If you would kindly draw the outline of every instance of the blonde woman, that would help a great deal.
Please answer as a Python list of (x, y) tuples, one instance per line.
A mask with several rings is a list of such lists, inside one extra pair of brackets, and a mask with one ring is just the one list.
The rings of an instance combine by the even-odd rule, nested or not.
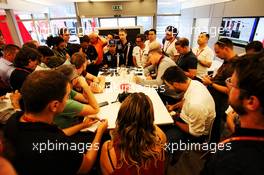
[(116, 122), (116, 128), (111, 133), (112, 139), (104, 143), (101, 154), (100, 161), (101, 170), (103, 175), (113, 174), (116, 175), (133, 175), (137, 174), (152, 175), (160, 175), (164, 174), (164, 162), (165, 156), (163, 147), (166, 142), (166, 136), (158, 127), (154, 125), (154, 115), (152, 103), (148, 96), (142, 93), (133, 93), (125, 99), (120, 108)]

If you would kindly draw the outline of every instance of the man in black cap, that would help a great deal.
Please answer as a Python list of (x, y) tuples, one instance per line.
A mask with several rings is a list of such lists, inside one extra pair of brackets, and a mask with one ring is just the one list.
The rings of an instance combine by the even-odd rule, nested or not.
[(103, 63), (104, 67), (109, 68), (113, 68), (118, 67), (125, 64), (125, 61), (122, 55), (123, 54), (118, 53), (117, 50), (116, 44), (115, 40), (110, 40), (109, 43), (109, 48), (108, 52), (104, 54)]

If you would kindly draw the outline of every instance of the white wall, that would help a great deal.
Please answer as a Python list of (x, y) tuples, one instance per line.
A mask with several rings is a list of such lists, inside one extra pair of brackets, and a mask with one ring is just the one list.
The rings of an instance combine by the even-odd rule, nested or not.
[(37, 13), (48, 13), (48, 8), (47, 6), (35, 3), (32, 3), (21, 0), (7, 0), (7, 3), (0, 3), (0, 9), (12, 9), (16, 11), (26, 11), (34, 13), (34, 12)]
[[(91, 2), (93, 3), (85, 2), (79, 2), (77, 3), (80, 17), (81, 16), (90, 17), (96, 16), (97, 17), (110, 17), (115, 15), (128, 16), (153, 16), (156, 12), (156, 0), (150, 0), (140, 1), (136, 0), (138, 1), (118, 2)], [(122, 11), (113, 11), (112, 9), (112, 5), (122, 5), (123, 9)]]
[[(209, 42), (209, 46), (212, 47), (215, 42), (217, 41), (218, 37), (218, 35), (213, 36), (215, 30), (220, 28), (222, 17), (229, 17), (252, 16), (264, 16), (264, 0), (233, 0), (233, 1), (198, 7), (192, 8), (183, 9), (181, 12), (180, 23), (179, 31), (180, 31), (179, 35), (182, 36), (186, 37), (190, 39), (192, 35), (191, 28), (188, 28), (194, 25), (193, 24), (193, 19), (196, 18), (209, 18), (209, 26), (211, 31), (209, 31), (212, 37), (211, 38)], [(236, 52), (239, 54), (243, 52), (244, 52), (244, 48), (239, 47), (235, 47)]]

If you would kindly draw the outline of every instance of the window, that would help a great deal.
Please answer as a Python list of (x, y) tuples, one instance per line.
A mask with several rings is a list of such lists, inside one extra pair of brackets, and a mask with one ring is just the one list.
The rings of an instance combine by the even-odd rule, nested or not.
[(143, 30), (145, 31), (150, 29), (153, 28), (153, 17), (151, 16), (143, 16), (145, 17), (141, 16), (143, 17), (137, 17), (137, 25), (139, 26), (143, 26)]
[(161, 42), (163, 38), (165, 35), (165, 31), (166, 27), (170, 25), (175, 27), (178, 28), (179, 24), (179, 16), (157, 16), (157, 37), (160, 42)]
[(33, 14), (34, 19), (36, 20), (41, 19), (45, 19), (45, 17), (46, 19), (45, 14)]
[(131, 17), (127, 18), (99, 18), (100, 27), (119, 27), (134, 26), (136, 25), (136, 18), (134, 17)]
[(117, 18), (101, 18), (103, 19), (99, 19), (100, 23), (100, 27), (118, 27), (118, 25)]
[(62, 19), (60, 20), (52, 20), (50, 21), (51, 25), (51, 30), (53, 35), (58, 35), (58, 32), (60, 28), (68, 28), (68, 29), (70, 33), (70, 42), (72, 42), (73, 43), (78, 41), (77, 32), (78, 34), (77, 27), (77, 20), (75, 19)]
[(160, 42), (161, 42), (165, 34), (165, 28), (170, 25), (175, 27), (178, 28), (179, 24), (179, 17), (181, 5), (179, 1), (180, 0), (158, 0), (157, 8), (158, 6), (157, 13), (157, 37)]
[(76, 17), (75, 8), (73, 3), (68, 3), (70, 4), (66, 4), (55, 6), (50, 7), (49, 10), (50, 18), (63, 18), (67, 16), (68, 17)]
[(181, 8), (179, 1), (180, 0), (158, 0), (157, 9), (157, 13), (158, 15), (163, 14), (180, 14), (180, 6)]
[(99, 27), (98, 20), (98, 18), (81, 18), (82, 28), (83, 29), (80, 29), (78, 33), (83, 34), (88, 34), (93, 31), (95, 31), (96, 28)]
[(30, 14), (18, 14), (19, 18), (22, 20), (31, 20), (32, 19)]
[(136, 22), (135, 18), (118, 18), (118, 26), (121, 27), (132, 26), (136, 26)]

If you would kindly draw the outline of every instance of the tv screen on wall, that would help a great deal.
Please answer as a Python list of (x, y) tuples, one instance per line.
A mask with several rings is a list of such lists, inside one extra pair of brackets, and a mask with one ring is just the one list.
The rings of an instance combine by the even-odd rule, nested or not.
[(221, 24), (222, 30), (219, 34), (219, 38), (228, 38), (232, 40), (234, 44), (240, 46), (244, 46), (246, 45), (253, 40), (256, 26), (258, 19), (259, 18), (251, 17), (224, 17)]
[(263, 43), (264, 46), (264, 17), (262, 17), (260, 18), (259, 19), (258, 23), (254, 37), (254, 40), (257, 40)]

